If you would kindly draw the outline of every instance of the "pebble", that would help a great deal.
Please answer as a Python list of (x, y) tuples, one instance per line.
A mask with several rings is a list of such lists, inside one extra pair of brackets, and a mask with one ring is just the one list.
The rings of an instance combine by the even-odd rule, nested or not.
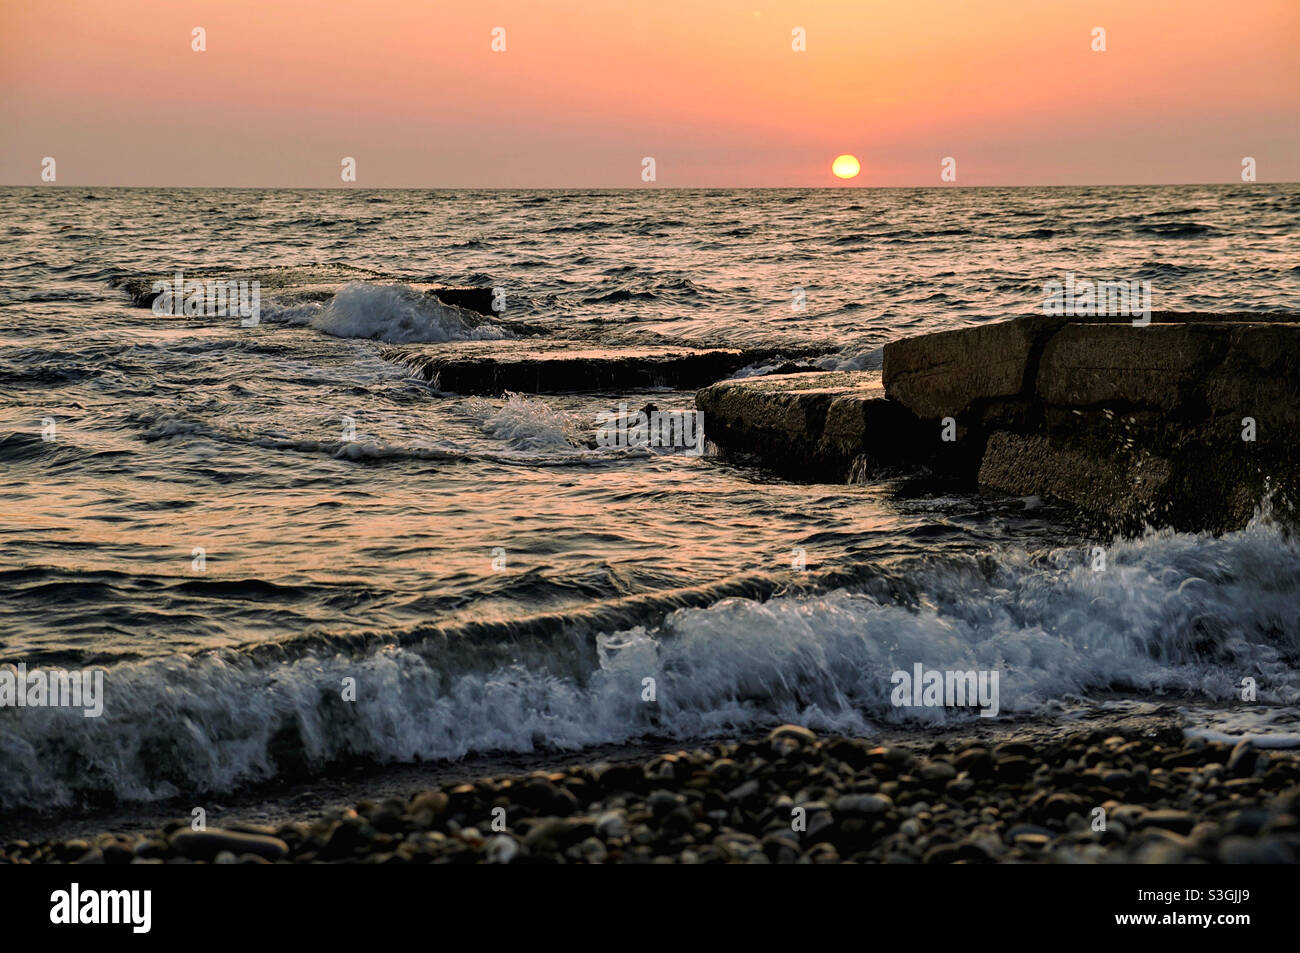
[(955, 779), (957, 775), (957, 769), (953, 764), (943, 761), (931, 761), (921, 766), (918, 773), (919, 777), (924, 781), (942, 784)]
[(1158, 828), (1183, 834), (1189, 833), (1198, 820), (1195, 815), (1186, 811), (1171, 809), (1163, 809), (1148, 812), (1142, 815), (1138, 825), (1142, 828)]
[(223, 851), (239, 854), (254, 854), (275, 861), (288, 854), (288, 845), (277, 837), (212, 828), (203, 831), (183, 830), (172, 835), (170, 845), (180, 855), (193, 859), (210, 860)]
[(835, 813), (873, 815), (886, 813), (893, 808), (893, 803), (890, 798), (883, 795), (871, 794), (861, 794), (857, 795), (847, 795), (837, 798), (834, 804)]
[(1243, 739), (1233, 748), (1226, 765), (1226, 773), (1233, 778), (1240, 778), (1247, 777), (1253, 773), (1258, 755), (1254, 745), (1249, 739)]
[(504, 834), (500, 834), (487, 840), (484, 846), (484, 856), (487, 863), (502, 864), (508, 864), (520, 854), (520, 844), (514, 837)]
[(768, 737), (769, 743), (774, 743), (781, 740), (793, 740), (803, 744), (811, 744), (816, 742), (816, 734), (804, 727), (787, 723), (773, 730)]

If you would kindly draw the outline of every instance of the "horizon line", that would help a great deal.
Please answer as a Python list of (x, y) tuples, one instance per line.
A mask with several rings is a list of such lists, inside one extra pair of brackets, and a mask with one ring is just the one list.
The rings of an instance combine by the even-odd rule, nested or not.
[(950, 183), (938, 185), (853, 185), (843, 184), (771, 186), (701, 185), (627, 186), (355, 186), (217, 185), (132, 185), (95, 183), (75, 184), (53, 183), (0, 183), (0, 188), (65, 189), (94, 189), (257, 190), (361, 192), (376, 191), (533, 191), (642, 192), (665, 191), (787, 191), (918, 190), (1022, 189), (1071, 188), (1141, 188), (1300, 185), (1300, 180), (1244, 182), (1222, 181), (1200, 182), (1123, 183), (994, 184), (969, 185)]

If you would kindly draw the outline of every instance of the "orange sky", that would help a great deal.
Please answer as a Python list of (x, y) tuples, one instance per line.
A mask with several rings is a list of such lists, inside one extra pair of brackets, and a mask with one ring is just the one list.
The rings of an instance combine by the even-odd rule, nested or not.
[[(357, 187), (641, 187), (641, 157), (655, 157), (658, 187), (832, 185), (831, 158), (846, 151), (863, 160), (858, 185), (938, 185), (941, 158), (956, 157), (959, 185), (1239, 181), (1242, 156), (1256, 157), (1259, 181), (1300, 181), (1300, 0), (749, 0), (353, 0), (0, 0), (0, 184), (39, 184), (42, 157), (56, 158), (59, 184), (340, 186), (340, 159), (357, 158)], [(191, 51), (191, 28), (207, 30), (207, 52)], [(807, 53), (791, 50), (792, 28), (806, 29)], [(506, 52), (491, 52), (491, 30), (506, 29)], [(1107, 52), (1091, 51), (1096, 26), (1107, 29)]]

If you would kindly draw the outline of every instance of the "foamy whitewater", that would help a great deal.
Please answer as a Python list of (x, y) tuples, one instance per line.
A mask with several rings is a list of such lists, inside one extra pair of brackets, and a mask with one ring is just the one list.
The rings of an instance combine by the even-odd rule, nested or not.
[(444, 304), (401, 284), (377, 285), (353, 281), (342, 287), (323, 305), (306, 304), (273, 312), (267, 317), (306, 325), (324, 333), (338, 337), (374, 339), (392, 343), (412, 343), (499, 339), (509, 336), (501, 328), (485, 323), (471, 312), (457, 306)]
[[(1110, 706), (1163, 702), (1185, 707), (1192, 732), (1300, 744), (1300, 545), (1271, 521), (1266, 500), (1252, 525), (1221, 537), (1156, 531), (1128, 540), (1099, 536), (1039, 499), (1001, 499), (895, 482), (806, 487), (668, 448), (602, 448), (595, 438), (597, 414), (627, 407), (690, 408), (690, 391), (470, 397), (441, 392), (380, 352), (384, 346), (574, 337), (594, 347), (644, 343), (830, 346), (824, 367), (879, 368), (881, 345), (896, 337), (1034, 312), (1044, 283), (1071, 273), (1151, 282), (1157, 310), (1300, 310), (1300, 269), (1293, 256), (1300, 188), (1242, 187), (830, 191), (712, 192), (330, 192), (0, 189), (0, 226), (12, 251), (0, 268), (0, 665), (104, 670), (104, 711), (0, 707), (0, 812), (158, 799), (328, 773), (342, 766), (737, 735), (785, 721), (868, 736), (902, 726), (951, 726), (978, 714), (891, 704), (891, 672), (913, 668), (999, 671), (1001, 717), (1067, 721)], [(179, 271), (259, 278), (263, 320), (156, 315), (129, 295), (130, 279)], [(491, 318), (424, 295), (435, 284), (502, 287), (507, 309)], [(1254, 679), (1259, 703), (1238, 705), (1243, 679)], [(809, 307), (791, 311), (792, 289), (804, 289)], [(1094, 571), (1092, 547), (1105, 547), (1106, 570)]]

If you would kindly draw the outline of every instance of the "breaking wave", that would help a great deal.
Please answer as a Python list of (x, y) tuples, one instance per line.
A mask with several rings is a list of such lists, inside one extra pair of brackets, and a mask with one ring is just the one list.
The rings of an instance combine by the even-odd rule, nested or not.
[(325, 305), (309, 303), (281, 310), (267, 309), (266, 319), (308, 326), (335, 337), (372, 339), (392, 343), (411, 343), (477, 340), (497, 340), (513, 336), (506, 330), (490, 323), (470, 310), (442, 302), (434, 296), (417, 291), (405, 285), (376, 285), (364, 282), (353, 282), (341, 287)]
[(546, 401), (508, 392), (503, 403), (475, 397), (466, 403), (469, 414), (481, 421), (482, 430), (490, 436), (506, 441), (512, 448), (527, 451), (566, 450), (584, 447), (578, 422), (570, 415), (549, 405)]
[[(854, 587), (768, 598), (726, 598), (707, 607), (677, 609), (658, 622), (595, 634), (579, 624), (557, 630), (538, 644), (460, 644), (448, 635), (365, 649), (321, 648), (287, 660), (276, 653), (211, 652), (123, 663), (107, 669), (103, 718), (86, 718), (73, 709), (0, 709), (0, 809), (121, 799), (149, 801), (189, 790), (221, 791), (259, 780), (305, 776), (331, 764), (359, 759), (378, 763), (457, 758), (473, 753), (574, 749), (653, 735), (689, 739), (739, 732), (790, 719), (818, 729), (869, 735), (886, 723), (947, 721), (975, 716), (949, 710), (892, 707), (890, 674), (920, 663), (928, 669), (998, 671), (1002, 713), (1033, 713), (1083, 695), (1117, 692), (1224, 704), (1236, 698), (1241, 678), (1255, 678), (1263, 712), (1300, 704), (1300, 546), (1264, 517), (1225, 537), (1159, 532), (1108, 546), (1102, 571), (1079, 550), (926, 559)], [(356, 701), (341, 698), (346, 678), (355, 679)], [(642, 701), (647, 679), (654, 679), (655, 702)]]

